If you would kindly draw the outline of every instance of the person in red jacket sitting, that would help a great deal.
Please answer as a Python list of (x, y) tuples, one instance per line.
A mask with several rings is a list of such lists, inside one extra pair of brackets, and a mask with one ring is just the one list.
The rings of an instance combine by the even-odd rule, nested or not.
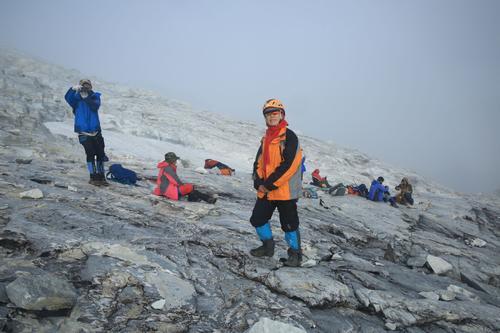
[(309, 184), (323, 188), (329, 188), (331, 187), (327, 180), (327, 177), (321, 177), (320, 175), (320, 171), (319, 169), (315, 169), (312, 173), (312, 182)]
[(181, 181), (177, 174), (177, 162), (180, 158), (173, 152), (165, 153), (165, 160), (158, 163), (157, 167), (159, 171), (157, 178), (157, 185), (153, 192), (153, 194), (160, 196), (164, 196), (172, 200), (178, 200), (183, 196), (188, 196), (188, 201), (200, 201), (202, 200), (212, 204), (216, 202), (216, 198), (195, 189), (193, 184), (189, 183), (185, 183)]

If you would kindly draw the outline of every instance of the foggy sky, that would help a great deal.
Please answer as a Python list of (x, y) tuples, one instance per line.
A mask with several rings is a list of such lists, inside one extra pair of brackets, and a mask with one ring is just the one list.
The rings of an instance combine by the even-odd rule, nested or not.
[(157, 91), (167, 97), (186, 101), (197, 109), (219, 112), (238, 119), (262, 122), (261, 106), (267, 98), (278, 97), (284, 102), (290, 127), (302, 134), (332, 141), (343, 146), (354, 148), (392, 164), (408, 168), (457, 190), (468, 192), (488, 192), (500, 187), (500, 53), (500, 1), (475, 0), (291, 1), (88, 1), (82, 2), (5, 0), (0, 3), (0, 46), (19, 50), (51, 62), (108, 80)]

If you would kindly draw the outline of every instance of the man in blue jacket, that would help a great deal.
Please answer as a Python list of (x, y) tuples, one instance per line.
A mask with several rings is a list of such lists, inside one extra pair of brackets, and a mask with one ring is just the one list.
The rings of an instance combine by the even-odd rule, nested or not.
[(367, 199), (374, 201), (384, 201), (384, 193), (388, 193), (389, 192), (387, 187), (383, 185), (384, 179), (383, 177), (378, 177), (377, 180), (373, 180), (371, 184)]
[(74, 131), (78, 134), (79, 142), (83, 145), (86, 155), (87, 167), (90, 174), (90, 178), (89, 183), (93, 185), (108, 185), (105, 179), (104, 172), (104, 162), (106, 158), (104, 151), (104, 140), (102, 136), (98, 112), (100, 105), (100, 93), (93, 91), (91, 81), (87, 79), (81, 79), (79, 84), (72, 87), (66, 92), (65, 99), (72, 108), (75, 117), (74, 126)]

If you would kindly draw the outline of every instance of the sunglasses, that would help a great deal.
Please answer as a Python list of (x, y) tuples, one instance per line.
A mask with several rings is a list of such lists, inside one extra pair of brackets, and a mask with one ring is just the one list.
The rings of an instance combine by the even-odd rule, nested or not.
[(277, 116), (281, 114), (281, 111), (272, 111), (274, 112), (269, 112), (265, 114), (266, 117), (271, 116)]

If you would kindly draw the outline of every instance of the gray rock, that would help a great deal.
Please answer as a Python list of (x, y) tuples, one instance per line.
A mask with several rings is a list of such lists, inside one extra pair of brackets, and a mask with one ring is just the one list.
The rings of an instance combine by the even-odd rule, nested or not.
[(293, 326), (294, 325), (284, 323), (277, 321), (272, 320), (266, 317), (262, 318), (249, 329), (246, 333), (307, 333), (304, 329)]
[(67, 189), (70, 191), (77, 192), (78, 192), (78, 188), (74, 187), (75, 186), (68, 185)]
[(469, 302), (443, 302), (424, 299), (416, 299), (403, 296), (393, 292), (373, 290), (362, 288), (355, 289), (355, 294), (358, 299), (363, 305), (372, 309), (378, 313), (382, 313), (387, 320), (405, 327), (421, 324), (434, 322), (440, 320), (454, 322), (472, 320), (484, 326), (496, 329), (500, 329), (500, 318), (498, 318), (498, 308), (492, 306)]
[(478, 247), (482, 247), (486, 246), (487, 243), (483, 240), (479, 238), (476, 238), (472, 240), (470, 244), (472, 246)]
[(440, 297), (439, 294), (438, 294), (434, 292), (420, 292), (419, 294), (425, 298), (428, 299), (435, 300), (439, 300)]
[(480, 300), (478, 296), (477, 296), (473, 293), (461, 287), (454, 285), (449, 285), (447, 289), (449, 291), (455, 294), (457, 299), (460, 300), (465, 300), (467, 301), (478, 302), (479, 304)]
[(385, 327), (389, 330), (393, 331), (397, 329), (397, 325), (396, 324), (391, 322), (387, 322), (385, 325)]
[(1, 282), (0, 283), (0, 303), (8, 303), (9, 301), (9, 299), (7, 295), (5, 287), (6, 287), (5, 283)]
[(349, 288), (344, 284), (316, 271), (310, 270), (284, 267), (269, 274), (265, 282), (268, 287), (292, 298), (298, 298), (302, 300), (306, 303), (311, 306), (332, 305), (347, 302), (349, 298), (352, 294)]
[(4, 327), (6, 324), (8, 320), (8, 316), (10, 311), (7, 307), (0, 307), (0, 331), (4, 332), (3, 331)]
[(126, 286), (120, 293), (117, 299), (119, 303), (125, 304), (134, 303), (138, 302), (141, 298), (142, 296), (142, 292), (140, 288), (136, 286)]
[(439, 291), (439, 299), (443, 300), (444, 301), (450, 301), (454, 300), (456, 296), (454, 292), (450, 290)]
[(446, 273), (452, 270), (453, 266), (449, 263), (443, 259), (432, 255), (428, 255), (426, 259), (426, 261), (429, 266), (435, 274), (441, 275)]
[(155, 273), (146, 273), (145, 278), (146, 282), (154, 286), (166, 302), (163, 308), (167, 310), (187, 306), (191, 306), (194, 300), (194, 296), (196, 292), (194, 288), (190, 282), (182, 279), (168, 272), (159, 271)]
[(6, 286), (6, 291), (10, 301), (20, 308), (28, 310), (54, 310), (69, 309), (73, 307), (77, 298), (77, 294), (75, 288), (67, 281), (50, 274), (37, 275), (18, 278)]
[(30, 164), (32, 161), (32, 159), (26, 159), (18, 158), (14, 161), (18, 164)]
[(409, 257), (406, 262), (407, 266), (412, 267), (423, 267), (427, 261), (426, 255), (420, 255), (422, 256)]
[(37, 189), (33, 189), (31, 190), (25, 191), (20, 193), (19, 196), (21, 198), (26, 199), (24, 198), (31, 199), (40, 199), (44, 197), (43, 193), (41, 190)]
[(84, 281), (92, 281), (96, 277), (103, 275), (113, 270), (119, 261), (117, 259), (109, 257), (105, 257), (98, 255), (90, 255), (87, 260), (85, 266), (80, 273), (80, 278)]
[(151, 304), (151, 307), (155, 309), (162, 310), (165, 305), (166, 301), (163, 299), (156, 301)]

